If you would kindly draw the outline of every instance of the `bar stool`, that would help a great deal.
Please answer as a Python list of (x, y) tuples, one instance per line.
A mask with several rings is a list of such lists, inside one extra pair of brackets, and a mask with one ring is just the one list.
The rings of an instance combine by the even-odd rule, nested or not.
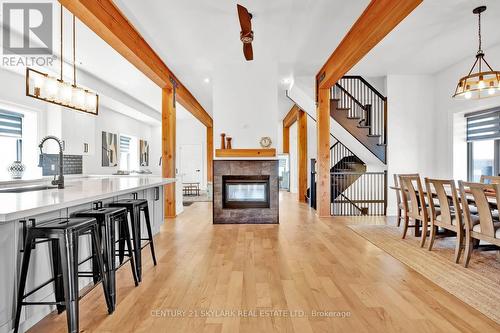
[[(110, 298), (113, 312), (116, 307), (116, 270), (124, 264), (123, 260), (117, 268), (116, 266), (115, 259), (116, 255), (116, 242), (121, 242), (123, 237), (123, 242), (126, 242), (127, 248), (127, 256), (130, 262), (135, 285), (138, 286), (138, 280), (136, 271), (136, 267), (133, 255), (133, 249), (131, 241), (131, 236), (128, 228), (127, 213), (127, 209), (122, 207), (102, 207), (102, 202), (96, 202), (93, 209), (73, 213), (73, 217), (86, 217), (95, 218), (99, 226), (99, 236), (102, 242), (101, 250), (103, 254), (104, 265), (108, 283), (108, 291)], [(119, 229), (124, 231), (120, 233), (118, 241), (115, 241), (116, 227), (117, 224)], [(98, 267), (93, 260), (94, 283), (97, 278), (95, 273), (98, 271)]]
[[(79, 264), (78, 259), (79, 237), (85, 235), (90, 235), (95, 253), (94, 259), (97, 263), (99, 275), (102, 281), (104, 294), (109, 313), (112, 309), (107, 286), (107, 279), (104, 269), (97, 222), (95, 218), (58, 218), (35, 225), (35, 221), (31, 220), (31, 227), (22, 229), (26, 232), (24, 247), (16, 309), (14, 332), (18, 332), (21, 310), (23, 305), (56, 305), (60, 314), (66, 308), (68, 332), (74, 333), (79, 332), (79, 290), (78, 279), (80, 275), (78, 269)], [(51, 242), (52, 248), (53, 278), (24, 295), (31, 253), (37, 243)], [(54, 281), (55, 291), (55, 302), (27, 302), (22, 300)]]
[[(109, 207), (125, 207), (130, 215), (131, 226), (134, 248), (134, 255), (137, 275), (139, 282), (142, 280), (142, 265), (141, 250), (145, 247), (149, 245), (150, 247), (152, 259), (155, 266), (157, 265), (151, 228), (148, 203), (146, 199), (137, 199), (137, 194), (134, 192), (134, 199), (124, 199), (109, 204)], [(145, 219), (148, 236), (148, 238), (141, 238), (141, 225), (140, 212), (143, 212)], [(123, 258), (124, 247), (119, 244), (119, 252)], [(140, 244), (143, 240), (147, 241), (143, 244)]]

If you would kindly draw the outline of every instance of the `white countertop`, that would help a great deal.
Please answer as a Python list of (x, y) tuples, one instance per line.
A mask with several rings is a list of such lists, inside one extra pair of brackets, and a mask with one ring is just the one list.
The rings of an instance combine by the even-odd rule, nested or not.
[(150, 175), (146, 176), (88, 176), (83, 178), (71, 179), (72, 178), (65, 179), (65, 189), (54, 189), (17, 193), (0, 193), (0, 223), (57, 210), (128, 193), (175, 182), (175, 179), (169, 179)]

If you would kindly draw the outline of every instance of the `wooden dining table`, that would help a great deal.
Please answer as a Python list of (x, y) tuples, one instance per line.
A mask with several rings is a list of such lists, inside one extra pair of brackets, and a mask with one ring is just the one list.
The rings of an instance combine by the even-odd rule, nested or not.
[[(490, 205), (491, 210), (498, 210), (496, 191), (492, 191), (488, 190), (489, 191), (485, 191), (485, 195)], [(419, 237), (421, 234), (420, 228), (421, 224), (417, 222), (414, 229), (414, 236)], [(470, 191), (466, 190), (468, 203), (470, 205), (474, 205), (474, 200), (472, 195)], [(397, 191), (402, 191), (401, 187), (397, 186), (389, 186), (390, 189)], [(452, 193), (447, 190), (446, 193), (451, 203), (452, 200)], [(433, 198), (437, 198), (437, 194), (433, 191), (432, 196)], [(427, 198), (427, 192), (425, 188), (423, 195)], [(461, 196), (457, 193), (459, 202), (461, 200)]]

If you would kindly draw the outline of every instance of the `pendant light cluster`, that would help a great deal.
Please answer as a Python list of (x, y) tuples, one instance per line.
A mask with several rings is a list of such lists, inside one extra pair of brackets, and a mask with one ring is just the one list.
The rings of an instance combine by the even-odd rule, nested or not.
[(45, 73), (29, 68), (26, 71), (26, 95), (34, 98), (80, 111), (96, 115), (98, 114), (99, 102), (99, 98), (98, 94), (78, 86), (76, 80), (76, 58), (75, 17), (73, 14), (73, 83), (64, 82), (63, 75), (63, 8), (61, 4), (61, 53), (60, 57), (61, 61), (60, 74), (59, 78), (52, 77)]
[(474, 9), (473, 13), (478, 15), (478, 26), (479, 48), (476, 55), (476, 59), (472, 67), (467, 76), (461, 78), (458, 83), (453, 97), (464, 99), (478, 99), (500, 95), (500, 71), (494, 71), (485, 59), (485, 55), (482, 49), (481, 22), (481, 13), (486, 10), (486, 6), (481, 6)]

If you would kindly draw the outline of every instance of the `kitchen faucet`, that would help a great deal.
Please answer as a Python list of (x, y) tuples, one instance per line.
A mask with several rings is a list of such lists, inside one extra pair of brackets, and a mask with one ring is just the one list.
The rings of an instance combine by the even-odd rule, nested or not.
[(59, 189), (63, 189), (64, 187), (63, 163), (63, 145), (60, 139), (54, 136), (45, 136), (41, 141), (38, 147), (39, 147), (40, 151), (40, 161), (39, 166), (41, 166), (43, 158), (43, 151), (42, 149), (45, 142), (50, 139), (54, 140), (58, 143), (59, 147), (59, 172), (58, 179), (56, 180), (54, 175), (54, 180), (52, 181), (52, 185), (57, 185)]

